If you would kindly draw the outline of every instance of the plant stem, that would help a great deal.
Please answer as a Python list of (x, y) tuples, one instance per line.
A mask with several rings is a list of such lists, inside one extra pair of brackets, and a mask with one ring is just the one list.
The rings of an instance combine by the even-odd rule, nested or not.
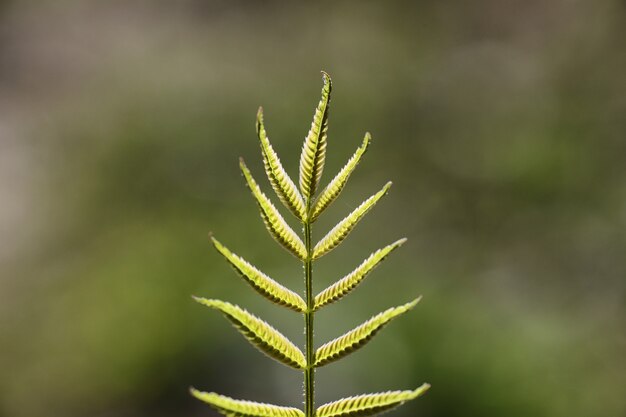
[(304, 314), (305, 321), (306, 347), (306, 367), (304, 371), (305, 410), (305, 417), (314, 417), (314, 372), (313, 329), (314, 303), (312, 291), (312, 268), (311, 225), (308, 219), (304, 224), (304, 235), (307, 254), (307, 258), (304, 262), (305, 275), (306, 297), (307, 309)]

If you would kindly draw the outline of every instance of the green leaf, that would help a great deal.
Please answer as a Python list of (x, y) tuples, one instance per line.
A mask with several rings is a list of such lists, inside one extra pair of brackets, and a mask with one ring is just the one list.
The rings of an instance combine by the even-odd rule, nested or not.
[(258, 292), (274, 303), (285, 306), (296, 311), (301, 312), (305, 311), (307, 307), (303, 299), (297, 294), (286, 288), (263, 273), (242, 258), (230, 251), (212, 236), (210, 237), (215, 247), (226, 259), (230, 264), (241, 276), (246, 281)]
[(316, 412), (316, 417), (353, 417), (370, 416), (384, 412), (401, 405), (407, 401), (412, 400), (422, 395), (430, 388), (430, 384), (425, 384), (412, 391), (393, 391), (371, 394), (367, 394), (346, 398), (320, 406)]
[(361, 158), (365, 153), (371, 141), (371, 135), (366, 133), (362, 144), (339, 172), (330, 182), (320, 194), (316, 201), (314, 206), (311, 212), (310, 219), (311, 222), (315, 221), (320, 214), (338, 197), (348, 180), (351, 174), (358, 164)]
[(272, 186), (280, 200), (299, 220), (306, 221), (306, 213), (305, 204), (302, 197), (295, 184), (284, 169), (278, 156), (274, 150), (267, 136), (263, 120), (263, 109), (260, 107), (257, 114), (257, 119), (256, 128), (261, 147), (265, 170), (269, 180)]
[(300, 370), (306, 366), (306, 360), (302, 352), (290, 341), (283, 335), (267, 323), (235, 305), (219, 300), (194, 297), (194, 300), (204, 305), (221, 311), (233, 324), (253, 345), (266, 354), (280, 362)]
[(373, 317), (359, 326), (343, 335), (325, 344), (318, 348), (315, 354), (315, 366), (319, 367), (342, 358), (363, 346), (368, 342), (386, 325), (393, 319), (405, 313), (410, 310), (419, 302), (420, 298), (398, 307), (391, 308)]
[(304, 142), (300, 162), (300, 188), (304, 199), (308, 202), (314, 195), (320, 180), (324, 166), (326, 150), (327, 140), (329, 105), (331, 95), (332, 85), (330, 77), (327, 73), (322, 72), (324, 83), (321, 94), (321, 99), (315, 111), (311, 127)]
[(376, 203), (379, 199), (387, 193), (392, 183), (388, 182), (380, 191), (370, 197), (342, 220), (315, 245), (312, 258), (317, 259), (329, 252), (341, 243), (347, 236), (350, 232), (362, 218)]
[(190, 391), (194, 397), (208, 404), (222, 414), (228, 417), (304, 417), (304, 413), (300, 410), (292, 407), (285, 407), (242, 400), (237, 400), (211, 392), (204, 392), (191, 388)]
[(307, 253), (306, 248), (303, 242), (291, 228), (268, 198), (262, 192), (242, 159), (240, 159), (240, 166), (248, 185), (259, 206), (261, 212), (261, 216), (268, 230), (275, 240), (297, 257), (302, 260), (306, 259)]
[(360, 284), (365, 277), (394, 250), (402, 245), (407, 239), (401, 239), (373, 253), (355, 269), (349, 274), (340, 280), (319, 293), (315, 298), (314, 303), (314, 307), (316, 310), (330, 303), (337, 301), (349, 293)]

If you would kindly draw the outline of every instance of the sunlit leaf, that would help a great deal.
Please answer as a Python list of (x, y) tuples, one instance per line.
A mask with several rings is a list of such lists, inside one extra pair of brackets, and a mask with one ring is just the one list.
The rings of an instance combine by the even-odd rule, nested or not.
[(263, 111), (260, 107), (257, 114), (257, 134), (260, 142), (266, 174), (273, 188), (281, 201), (299, 220), (304, 221), (306, 216), (305, 204), (296, 186), (283, 167), (277, 154), (274, 150), (267, 136), (263, 119)]
[(271, 202), (260, 189), (244, 162), (243, 159), (240, 159), (240, 166), (248, 185), (259, 206), (261, 212), (261, 216), (268, 230), (275, 240), (297, 257), (304, 260), (307, 254), (305, 246), (302, 241), (286, 222), (282, 216)]
[(386, 325), (392, 320), (410, 310), (419, 302), (419, 298), (411, 302), (398, 307), (391, 308), (373, 317), (361, 325), (341, 336), (325, 344), (318, 348), (315, 354), (315, 366), (322, 366), (328, 363), (338, 360), (360, 348), (368, 342)]
[(237, 400), (211, 392), (204, 392), (191, 388), (190, 391), (194, 397), (208, 404), (222, 414), (228, 417), (304, 417), (304, 413), (298, 409), (291, 407), (285, 407), (243, 400)]
[(402, 245), (407, 239), (401, 239), (373, 253), (355, 269), (349, 274), (340, 280), (319, 293), (315, 298), (314, 303), (314, 308), (318, 309), (327, 304), (337, 301), (349, 293), (362, 282), (362, 280), (394, 250)]
[(300, 160), (300, 187), (303, 198), (307, 201), (311, 200), (314, 195), (320, 180), (323, 171), (325, 160), (327, 140), (329, 106), (332, 87), (330, 76), (326, 73), (322, 71), (324, 83), (321, 94), (321, 99), (315, 111), (311, 127), (305, 139)]
[(267, 323), (235, 305), (219, 300), (194, 297), (195, 300), (201, 304), (221, 311), (233, 324), (253, 345), (266, 354), (280, 362), (298, 369), (306, 367), (306, 360), (302, 352), (290, 341), (283, 335)]
[(351, 174), (358, 164), (361, 158), (366, 152), (371, 140), (371, 135), (366, 133), (362, 144), (339, 172), (322, 191), (317, 199), (311, 212), (310, 219), (311, 222), (315, 221), (320, 214), (338, 197), (348, 180)]
[(430, 388), (430, 384), (425, 384), (412, 391), (389, 391), (380, 393), (360, 395), (346, 398), (323, 405), (318, 408), (316, 412), (316, 417), (355, 417), (370, 416), (384, 412), (401, 405), (407, 401), (414, 399), (420, 396)]
[(350, 232), (362, 218), (376, 203), (379, 199), (387, 193), (392, 183), (388, 182), (380, 191), (370, 197), (343, 219), (316, 244), (313, 250), (313, 259), (316, 259), (329, 252), (341, 243), (347, 236)]
[(274, 303), (279, 304), (300, 312), (306, 311), (306, 304), (300, 296), (292, 291), (286, 288), (263, 273), (242, 258), (232, 252), (213, 237), (211, 235), (211, 240), (215, 247), (226, 259), (230, 264), (241, 276), (246, 281), (258, 292)]

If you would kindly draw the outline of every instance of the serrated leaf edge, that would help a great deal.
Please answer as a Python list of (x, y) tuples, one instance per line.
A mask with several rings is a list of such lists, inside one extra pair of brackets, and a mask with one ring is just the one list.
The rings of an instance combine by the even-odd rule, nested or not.
[(257, 119), (256, 128), (261, 147), (265, 171), (270, 182), (275, 192), (281, 201), (292, 213), (297, 218), (301, 221), (305, 221), (307, 215), (304, 201), (295, 184), (282, 166), (280, 159), (271, 144), (267, 135), (263, 119), (263, 110), (261, 106), (257, 113)]
[(365, 154), (371, 141), (371, 136), (369, 132), (367, 132), (362, 143), (344, 166), (329, 183), (320, 194), (316, 200), (310, 215), (309, 217), (311, 222), (314, 222), (321, 213), (334, 202), (341, 192), (346, 184), (350, 176), (360, 161), (361, 157)]
[(316, 411), (316, 417), (348, 417), (369, 416), (387, 411), (391, 409), (399, 406), (424, 394), (430, 388), (430, 384), (424, 383), (415, 390), (397, 391), (389, 391), (378, 393), (357, 395), (345, 398), (322, 405)]
[(367, 343), (385, 326), (393, 319), (409, 311), (420, 301), (421, 296), (413, 301), (400, 306), (390, 308), (374, 316), (365, 322), (341, 336), (326, 343), (317, 349), (315, 353), (315, 361), (314, 366), (319, 367), (338, 360), (362, 347)]
[(262, 191), (252, 176), (243, 159), (244, 158), (240, 158), (240, 167), (248, 185), (252, 193), (256, 200), (261, 212), (261, 216), (268, 230), (274, 239), (295, 256), (302, 260), (306, 259), (307, 255), (306, 247), (302, 241), (284, 219), (281, 214)]
[(300, 410), (292, 407), (277, 406), (275, 405), (244, 400), (238, 400), (212, 392), (202, 392), (192, 387), (190, 390), (191, 395), (200, 400), (208, 404), (222, 414), (227, 416), (256, 417), (304, 417), (304, 413)]
[(407, 238), (403, 238), (374, 252), (349, 274), (325, 289), (315, 296), (314, 301), (314, 309), (317, 310), (326, 305), (335, 302), (339, 300), (348, 294), (360, 284), (370, 272), (386, 259), (389, 254), (406, 242)]
[(305, 201), (311, 200), (314, 195), (320, 180), (324, 167), (327, 141), (328, 119), (328, 114), (332, 88), (332, 82), (330, 76), (326, 73), (322, 71), (323, 81), (324, 82), (319, 103), (316, 108), (311, 125), (310, 129), (304, 141), (300, 161), (299, 182), (302, 195)]
[(315, 246), (313, 250), (312, 259), (317, 259), (326, 254), (339, 245), (347, 236), (368, 211), (372, 209), (379, 199), (383, 197), (388, 191), (392, 184), (391, 180), (379, 191), (367, 199), (343, 219), (324, 236)]
[(224, 301), (213, 299), (208, 299), (194, 296), (193, 299), (199, 303), (208, 307), (216, 309), (223, 313), (244, 336), (247, 340), (261, 351), (270, 357), (288, 366), (298, 369), (302, 369), (306, 367), (306, 360), (304, 355), (301, 350), (280, 332), (264, 321), (236, 305)]
[(260, 294), (272, 302), (286, 307), (299, 312), (303, 312), (307, 309), (305, 301), (299, 295), (280, 284), (262, 272), (245, 260), (232, 252), (211, 235), (210, 238), (215, 248), (228, 262), (239, 275), (254, 289)]

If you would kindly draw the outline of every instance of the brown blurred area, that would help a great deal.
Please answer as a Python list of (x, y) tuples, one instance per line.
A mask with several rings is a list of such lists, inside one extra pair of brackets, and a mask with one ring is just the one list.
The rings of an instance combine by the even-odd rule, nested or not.
[(237, 303), (270, 322), (301, 346), (303, 342), (301, 318), (256, 296), (207, 243), (208, 231), (287, 287), (303, 292), (301, 266), (268, 237), (238, 170), (237, 158), (242, 155), (269, 196), (253, 124), (257, 107), (263, 104), (268, 134), (291, 176), (296, 176), (300, 149), (321, 90), (320, 69), (331, 73), (334, 84), (324, 185), (359, 145), (365, 131), (372, 132), (373, 144), (340, 198), (315, 226), (317, 238), (388, 180), (395, 182), (390, 193), (341, 246), (316, 264), (314, 288), (319, 291), (351, 270), (372, 251), (405, 235), (410, 240), (348, 297), (318, 314), (315, 325), (318, 345), (381, 311), (423, 295), (421, 304), (357, 353), (317, 372), (317, 403), (365, 392), (412, 388), (429, 381), (433, 387), (427, 395), (393, 412), (396, 416), (618, 417), (626, 414), (626, 3), (617, 0), (352, 2), (144, 1), (0, 0), (0, 417), (73, 416), (213, 416), (214, 412), (188, 395), (189, 386), (234, 397), (300, 407), (302, 375), (267, 359), (248, 345), (220, 316), (191, 302), (191, 293)]

